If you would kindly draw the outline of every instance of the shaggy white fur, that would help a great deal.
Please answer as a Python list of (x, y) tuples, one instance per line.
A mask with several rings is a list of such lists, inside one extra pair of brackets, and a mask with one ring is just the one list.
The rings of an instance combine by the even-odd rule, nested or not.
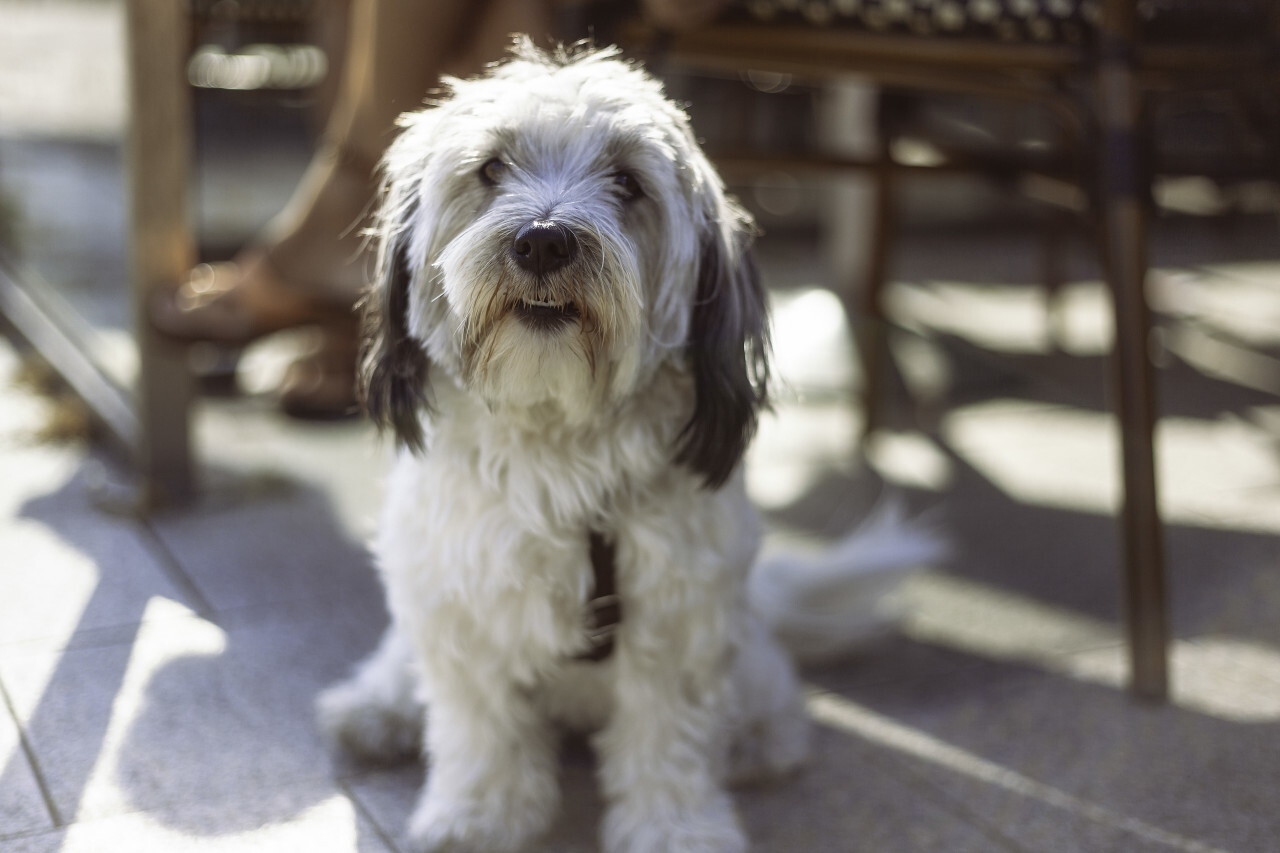
[[(318, 702), (321, 725), (344, 747), (362, 757), (388, 758), (425, 748), (430, 770), (408, 832), (417, 850), (516, 851), (548, 827), (557, 809), (557, 737), (563, 725), (591, 731), (607, 803), (602, 846), (617, 853), (729, 852), (747, 848), (725, 783), (792, 772), (805, 756), (807, 724), (796, 674), (762, 612), (813, 632), (777, 574), (748, 586), (761, 534), (738, 469), (767, 381), (765, 299), (751, 260), (751, 221), (727, 196), (680, 112), (650, 77), (609, 50), (539, 51), (522, 41), (511, 58), (480, 79), (449, 81), (450, 95), (431, 108), (403, 117), (403, 131), (386, 156), (378, 284), (367, 305), (370, 335), (364, 362), (367, 406), (402, 442), (374, 546), (394, 623), (379, 648), (350, 681), (328, 690)], [(584, 625), (593, 579), (587, 539), (593, 530), (612, 542), (623, 615), (613, 655), (598, 663), (577, 659), (590, 646)], [(813, 577), (822, 589), (848, 585), (857, 568), (827, 561)], [(854, 619), (871, 604), (852, 601), (846, 611)]]

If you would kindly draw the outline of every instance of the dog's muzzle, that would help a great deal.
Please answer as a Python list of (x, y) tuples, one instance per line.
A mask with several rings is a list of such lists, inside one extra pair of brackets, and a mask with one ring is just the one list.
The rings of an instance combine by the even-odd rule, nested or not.
[[(516, 264), (542, 283), (547, 275), (568, 265), (578, 256), (578, 241), (571, 229), (552, 219), (540, 219), (529, 222), (520, 229), (513, 239), (510, 251)], [(528, 325), (546, 331), (554, 330), (569, 321), (580, 317), (579, 307), (571, 301), (562, 300), (548, 287), (538, 287), (532, 297), (519, 302), (516, 309), (518, 314)]]

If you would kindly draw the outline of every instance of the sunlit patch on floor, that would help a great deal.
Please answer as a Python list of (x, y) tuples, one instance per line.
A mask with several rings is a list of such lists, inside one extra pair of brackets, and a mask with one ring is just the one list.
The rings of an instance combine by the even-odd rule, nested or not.
[(780, 404), (761, 418), (759, 432), (748, 453), (746, 480), (748, 491), (754, 501), (763, 508), (772, 509), (788, 505), (806, 493), (811, 487), (833, 471), (846, 470), (856, 464), (856, 442), (861, 430), (861, 421), (853, 407), (844, 401), (817, 405)]
[(868, 462), (872, 468), (889, 482), (906, 487), (936, 492), (944, 491), (951, 483), (955, 469), (948, 457), (930, 437), (918, 432), (902, 432), (880, 431), (870, 438), (866, 451)]
[(173, 600), (157, 596), (147, 602), (138, 633), (134, 640), (122, 681), (112, 703), (109, 723), (85, 790), (96, 792), (96, 796), (82, 803), (80, 818), (126, 811), (132, 808), (125, 790), (115, 783), (115, 779), (130, 732), (148, 701), (148, 689), (153, 676), (170, 662), (195, 656), (216, 657), (226, 650), (226, 637), (222, 630)]
[(855, 379), (855, 358), (845, 310), (839, 298), (829, 290), (815, 287), (771, 294), (772, 334), (774, 365), (785, 395), (806, 393), (819, 389), (847, 394)]
[[(248, 850), (273, 851), (304, 850), (314, 853), (337, 853), (366, 848), (360, 841), (359, 816), (351, 800), (340, 794), (334, 794), (284, 821), (271, 821), (249, 830), (234, 832), (219, 832), (201, 835), (176, 829), (160, 822), (154, 815), (142, 812), (77, 823), (67, 829), (59, 849), (60, 853), (98, 853), (105, 850), (136, 851), (146, 853), (232, 853)], [(262, 808), (261, 801), (239, 804), (246, 810)], [(216, 827), (216, 813), (205, 818)], [(202, 811), (202, 806), (192, 806), (192, 812)]]
[(971, 779), (996, 787), (1069, 813), (1075, 818), (1092, 822), (1186, 853), (1226, 853), (1219, 848), (1181, 836), (1135, 818), (1129, 817), (1036, 780), (877, 713), (835, 694), (824, 692), (812, 692), (807, 700), (810, 715), (820, 724), (852, 734), (878, 746), (909, 756)]
[[(954, 649), (989, 659), (1028, 665), (1085, 682), (1123, 689), (1128, 683), (1128, 663), (1120, 627), (986, 585), (935, 572), (910, 579), (905, 590), (905, 634), (918, 641)], [(1198, 637), (1190, 641), (1176, 640), (1171, 648), (1173, 705), (1231, 722), (1256, 724), (1280, 722), (1280, 649), (1256, 642), (1223, 637)]]
[(1280, 262), (1242, 262), (1212, 265), (1197, 269), (1153, 274), (1149, 289), (1151, 301), (1157, 310), (1175, 318), (1192, 320), (1219, 331), (1244, 344), (1256, 347), (1280, 346), (1280, 300), (1276, 299), (1280, 284)]
[(997, 352), (1016, 353), (1045, 353), (1051, 350), (1047, 305), (1043, 289), (1024, 285), (997, 285), (960, 282), (932, 281), (923, 284), (895, 283), (888, 288), (885, 298), (888, 312), (908, 325), (921, 327), (961, 337)]
[[(1022, 503), (1096, 514), (1114, 515), (1119, 503), (1117, 431), (1109, 414), (1005, 398), (957, 410), (945, 419), (942, 431), (947, 442), (959, 455), (1011, 498)], [(1167, 418), (1159, 423), (1156, 442), (1162, 513), (1167, 521), (1190, 526), (1264, 533), (1280, 533), (1280, 458), (1266, 429), (1235, 419), (1206, 420)]]

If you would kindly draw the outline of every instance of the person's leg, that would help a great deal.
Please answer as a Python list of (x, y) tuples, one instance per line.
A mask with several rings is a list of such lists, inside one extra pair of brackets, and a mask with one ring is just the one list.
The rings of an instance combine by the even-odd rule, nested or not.
[(232, 263), (202, 266), (169, 304), (159, 305), (153, 314), (159, 328), (177, 337), (240, 343), (277, 329), (332, 320), (352, 306), (366, 283), (367, 269), (363, 230), (373, 199), (376, 163), (395, 132), (395, 117), (422, 104), (443, 73), (463, 75), (479, 72), (485, 63), (501, 58), (511, 32), (528, 31), (540, 36), (550, 30), (550, 16), (544, 3), (521, 0), (438, 0), (354, 0), (348, 54), (338, 95), (320, 146), (287, 205)]
[(153, 306), (152, 317), (159, 329), (178, 338), (240, 344), (279, 329), (316, 323), (325, 326), (323, 351), (299, 360), (286, 377), (280, 398), (287, 411), (338, 414), (352, 407), (355, 363), (345, 355), (353, 350), (357, 330), (352, 308), (368, 279), (368, 256), (363, 233), (373, 201), (376, 163), (395, 132), (395, 117), (422, 104), (443, 73), (463, 76), (479, 72), (486, 63), (501, 58), (513, 32), (525, 32), (544, 39), (552, 29), (548, 4), (523, 0), (352, 0), (347, 56), (337, 97), (320, 146), (287, 205), (233, 262), (202, 266), (169, 297)]
[(478, 4), (469, 38), (450, 55), (443, 66), (443, 73), (461, 78), (480, 73), (487, 65), (503, 58), (512, 43), (512, 37), (517, 34), (526, 34), (544, 48), (552, 44), (554, 25), (549, 1), (543, 0), (489, 0), (483, 4)]
[(476, 9), (486, 5), (472, 0), (425, 2), (421, 0), (353, 0), (348, 55), (339, 92), (319, 148), (287, 206), (269, 225), (258, 241), (266, 245), (274, 267), (294, 284), (315, 287), (317, 296), (351, 304), (365, 283), (366, 273), (362, 231), (373, 196), (375, 166), (395, 131), (396, 116), (421, 105), (428, 91), (436, 85), (446, 57), (473, 26)]

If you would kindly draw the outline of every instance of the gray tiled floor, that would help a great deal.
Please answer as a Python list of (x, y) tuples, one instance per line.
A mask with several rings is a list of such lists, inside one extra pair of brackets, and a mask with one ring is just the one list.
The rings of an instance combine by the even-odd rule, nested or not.
[[(1253, 355), (1255, 362), (1183, 347), (1163, 373), (1161, 456), (1174, 607), (1176, 694), (1168, 707), (1137, 704), (1125, 693), (1114, 522), (1114, 440), (1104, 412), (1100, 292), (1084, 271), (1062, 302), (1068, 334), (1057, 349), (1045, 345), (1044, 314), (1026, 301), (1032, 257), (1008, 233), (926, 236), (909, 246), (893, 299), (913, 331), (897, 341), (906, 380), (929, 405), (896, 423), (862, 458), (851, 449), (858, 418), (847, 404), (849, 340), (830, 295), (809, 288), (817, 276), (787, 254), (764, 257), (777, 294), (778, 358), (791, 382), (751, 453), (749, 483), (775, 531), (770, 548), (809, 543), (848, 527), (889, 483), (920, 510), (938, 512), (954, 542), (954, 558), (909, 583), (902, 629), (841, 664), (809, 671), (817, 746), (811, 767), (788, 783), (739, 792), (738, 804), (758, 851), (1187, 852), (1280, 850), (1280, 458), (1276, 398), (1240, 367), (1274, 362), (1280, 335), (1259, 320), (1280, 306), (1280, 267), (1213, 266), (1182, 256), (1156, 282), (1192, 280), (1162, 318), (1172, 348), (1202, 330)], [(198, 417), (205, 496), (196, 507), (140, 520), (104, 514), (92, 500), (104, 463), (84, 447), (33, 442), (47, 404), (24, 389), (3, 385), (0, 405), (0, 851), (397, 851), (423, 768), (358, 769), (332, 757), (311, 722), (312, 697), (373, 646), (386, 616), (363, 546), (375, 509), (385, 447), (359, 422), (309, 426), (285, 421), (263, 397), (208, 401)], [(564, 813), (540, 851), (593, 851), (600, 809), (588, 754), (573, 748), (564, 758)], [(0, 343), (0, 376), (13, 375), (18, 357)], [(1238, 288), (1225, 307), (1212, 298), (1226, 287)]]
[[(751, 453), (748, 483), (775, 531), (768, 547), (794, 547), (848, 528), (889, 483), (917, 509), (939, 512), (954, 543), (954, 558), (910, 583), (902, 629), (841, 664), (805, 672), (814, 689), (815, 757), (806, 771), (785, 784), (739, 792), (738, 805), (757, 850), (880, 853), (1269, 853), (1280, 848), (1280, 265), (1275, 222), (1258, 219), (1160, 222), (1153, 285), (1168, 364), (1161, 377), (1161, 468), (1175, 629), (1175, 697), (1164, 708), (1137, 704), (1125, 694), (1115, 529), (1115, 442), (1105, 411), (1107, 303), (1083, 252), (1071, 257), (1054, 315), (1033, 283), (1041, 269), (1035, 242), (1018, 228), (960, 227), (908, 237), (896, 254), (890, 304), (908, 330), (895, 336), (895, 356), (921, 407), (857, 456), (850, 335), (810, 245), (765, 238), (766, 280), (777, 289), (777, 360), (789, 382)], [(312, 697), (371, 648), (387, 618), (365, 554), (385, 450), (362, 423), (308, 425), (284, 421), (265, 398), (208, 402), (197, 419), (205, 492), (198, 507), (141, 520), (107, 515), (93, 501), (105, 467), (91, 449), (34, 442), (48, 403), (10, 382), (18, 357), (0, 338), (0, 853), (154, 853), (278, 851), (397, 853), (423, 768), (358, 769), (332, 757), (311, 722)], [(40, 187), (24, 204), (27, 230), (64, 217), (73, 239), (48, 240), (36, 266), (75, 292), (85, 313), (108, 325), (124, 323), (119, 177), (114, 164), (123, 115), (121, 93), (46, 73), (60, 67), (107, 85), (118, 80), (119, 5), (6, 2), (9, 80), (6, 120), (89, 123), (94, 142), (81, 146), (10, 145), (6, 188)], [(593, 852), (600, 809), (589, 756), (579, 747), (565, 752), (563, 814), (538, 853)], [(293, 173), (272, 162), (259, 183), (287, 191)], [(253, 353), (253, 364), (277, 363), (278, 340)], [(46, 51), (51, 25), (71, 63)], [(250, 232), (240, 196), (230, 221)]]

